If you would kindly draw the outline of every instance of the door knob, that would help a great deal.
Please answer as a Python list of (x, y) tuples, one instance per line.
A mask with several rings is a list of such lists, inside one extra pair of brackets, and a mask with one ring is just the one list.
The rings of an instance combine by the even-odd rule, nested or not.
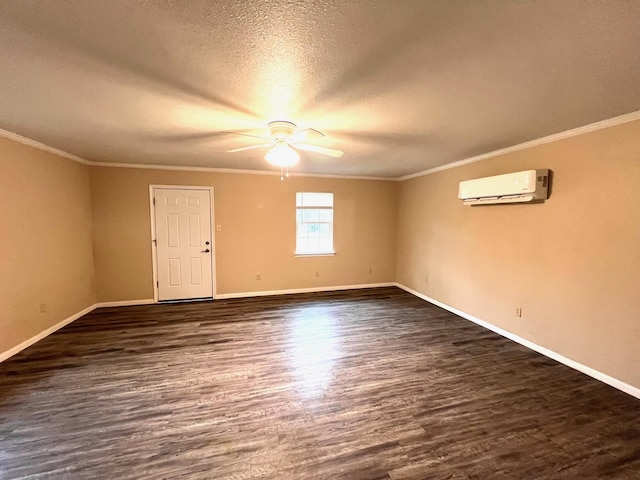
[(209, 253), (210, 251), (210, 249), (206, 248), (208, 249), (206, 249), (200, 252), (203, 253)]

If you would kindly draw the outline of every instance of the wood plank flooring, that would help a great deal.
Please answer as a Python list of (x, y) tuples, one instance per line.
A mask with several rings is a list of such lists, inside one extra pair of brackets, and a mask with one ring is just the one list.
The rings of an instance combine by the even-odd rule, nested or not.
[(149, 479), (172, 478), (237, 480), (244, 479), (640, 479), (640, 401), (395, 288), (374, 289), (195, 303), (98, 309), (0, 365), (0, 479)]

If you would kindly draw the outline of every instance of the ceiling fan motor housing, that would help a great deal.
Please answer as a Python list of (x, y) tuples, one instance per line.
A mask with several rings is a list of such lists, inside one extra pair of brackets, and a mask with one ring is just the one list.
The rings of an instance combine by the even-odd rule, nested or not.
[(293, 134), (297, 128), (295, 124), (291, 122), (285, 121), (273, 121), (268, 123), (268, 127), (271, 137), (275, 140), (283, 140), (287, 138)]

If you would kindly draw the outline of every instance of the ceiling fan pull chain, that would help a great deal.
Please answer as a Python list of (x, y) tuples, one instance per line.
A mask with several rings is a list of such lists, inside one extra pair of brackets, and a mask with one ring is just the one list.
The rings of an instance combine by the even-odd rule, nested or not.
[(285, 176), (288, 178), (290, 176), (289, 173), (289, 168), (287, 167), (281, 167), (281, 181), (283, 181)]

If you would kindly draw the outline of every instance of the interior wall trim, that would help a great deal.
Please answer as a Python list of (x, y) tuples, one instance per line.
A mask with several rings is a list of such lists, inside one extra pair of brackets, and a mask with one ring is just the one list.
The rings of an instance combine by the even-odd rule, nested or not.
[[(543, 137), (519, 144), (496, 150), (429, 169), (400, 177), (386, 177), (326, 174), (300, 173), (295, 173), (295, 176), (306, 177), (345, 179), (391, 181), (403, 181), (472, 163), (513, 152), (598, 130), (633, 121), (640, 120), (640, 110)], [(0, 137), (6, 138), (86, 165), (103, 167), (149, 169), (181, 171), (194, 171), (216, 173), (226, 173), (264, 175), (280, 175), (279, 171), (255, 170), (248, 170), (225, 168), (196, 167), (161, 165), (153, 165), (107, 162), (91, 161), (70, 153), (63, 151), (16, 133), (0, 129)]]
[(0, 353), (0, 363), (6, 360), (32, 345), (48, 336), (56, 331), (69, 324), (81, 317), (93, 311), (97, 306), (97, 304), (93, 304), (50, 327), (10, 349), (4, 352)]
[(536, 344), (524, 338), (448, 305), (425, 295), (402, 284), (396, 282), (396, 286), (419, 298), (442, 308), (463, 318), (479, 325), (545, 356), (561, 363), (630, 395), (640, 399), (640, 389), (583, 364), (568, 358), (556, 352)]
[(0, 352), (0, 363), (6, 360), (39, 341), (81, 317), (91, 312), (97, 308), (142, 305), (151, 304), (155, 303), (153, 299), (144, 299), (142, 300), (130, 300), (124, 301), (102, 302), (96, 303), (68, 317), (28, 339), (4, 352)]
[(76, 155), (58, 149), (21, 135), (6, 130), (0, 129), (0, 137), (8, 139), (52, 154), (72, 160), (85, 165), (92, 165), (92, 162)]
[[(265, 170), (256, 170), (227, 168), (205, 167), (175, 166), (169, 165), (145, 164), (118, 163), (112, 162), (88, 162), (92, 166), (98, 167), (119, 168), (146, 169), (157, 170), (180, 171), (188, 171), (210, 173), (224, 173), (254, 175), (281, 176), (281, 171)], [(304, 173), (291, 171), (289, 176), (294, 177), (330, 178), (335, 179), (362, 180), (387, 181), (395, 182), (399, 179), (392, 177), (362, 176), (354, 175), (324, 174)]]
[[(395, 286), (423, 300), (438, 306), (465, 319), (477, 324), (543, 355), (559, 362), (636, 398), (640, 399), (640, 388), (631, 385), (532, 342), (526, 339), (421, 293), (397, 282), (320, 287), (280, 290), (230, 293), (216, 295), (215, 299), (226, 299), (319, 292)], [(136, 300), (101, 302), (93, 304), (35, 335), (16, 346), (0, 354), (0, 363), (6, 360), (72, 322), (98, 308), (155, 304), (153, 299)]]
[[(68, 317), (28, 339), (4, 352), (0, 352), (0, 363), (6, 360), (32, 345), (45, 338), (56, 331), (98, 308), (146, 305), (156, 303), (154, 299), (140, 299), (134, 300), (99, 302), (89, 306), (82, 310)], [(214, 299), (226, 299), (291, 294), (355, 289), (364, 288), (371, 288), (395, 286), (394, 282), (383, 283), (339, 286), (303, 288), (299, 289), (279, 290), (252, 292), (244, 292), (216, 295)]]
[(355, 285), (333, 286), (301, 288), (296, 289), (276, 290), (232, 293), (220, 294), (216, 294), (215, 299), (224, 299), (243, 298), (264, 296), (283, 295), (303, 293), (325, 292), (330, 291), (348, 290), (370, 288), (376, 288), (394, 286), (398, 285), (394, 282), (389, 282), (385, 283), (361, 284)]
[[(121, 168), (144, 169), (178, 171), (187, 171), (211, 173), (224, 173), (241, 174), (260, 175), (281, 176), (281, 172), (273, 170), (253, 170), (226, 168), (202, 167), (177, 166), (150, 164), (138, 164), (111, 162), (106, 162), (92, 161), (59, 149), (50, 146), (32, 139), (4, 129), (0, 129), (0, 137), (4, 138), (65, 158), (72, 160), (85, 165), (99, 167)], [(365, 180), (390, 181), (398, 181), (393, 177), (386, 177), (328, 174), (320, 174), (292, 172), (292, 176), (301, 177), (327, 178), (340, 179)]]
[(640, 120), (640, 110), (569, 130), (508, 147), (483, 154), (436, 167), (430, 169), (396, 178), (397, 181), (403, 181), (435, 173), (506, 154), (572, 137), (637, 120)]
[(113, 301), (107, 302), (100, 302), (96, 304), (96, 308), (113, 307), (128, 306), (145, 305), (157, 303), (152, 299), (142, 299), (140, 300)]

